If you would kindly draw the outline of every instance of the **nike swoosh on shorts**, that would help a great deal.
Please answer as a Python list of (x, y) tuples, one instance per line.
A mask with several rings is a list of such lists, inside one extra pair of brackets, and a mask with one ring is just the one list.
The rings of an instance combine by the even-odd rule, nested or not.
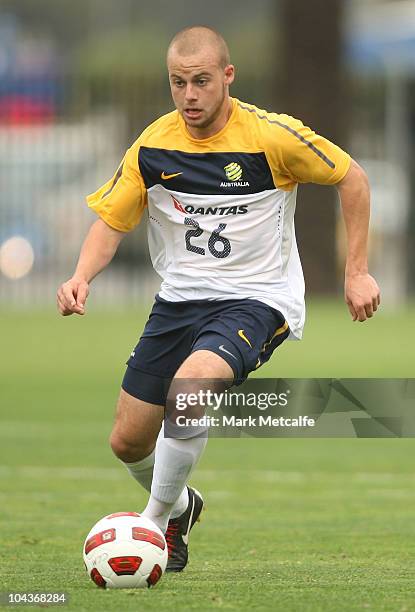
[(238, 358), (229, 351), (222, 345), (220, 345), (219, 347), (219, 351), (220, 350), (228, 354), (234, 358), (236, 361), (237, 359)]

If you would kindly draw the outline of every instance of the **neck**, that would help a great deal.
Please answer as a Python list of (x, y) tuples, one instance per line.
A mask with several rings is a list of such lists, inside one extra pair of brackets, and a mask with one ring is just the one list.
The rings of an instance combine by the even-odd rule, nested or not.
[(233, 106), (232, 101), (229, 96), (227, 97), (218, 115), (210, 125), (205, 127), (196, 127), (190, 126), (186, 124), (187, 129), (191, 137), (197, 139), (205, 139), (213, 136), (218, 133), (224, 128), (228, 121), (232, 113)]

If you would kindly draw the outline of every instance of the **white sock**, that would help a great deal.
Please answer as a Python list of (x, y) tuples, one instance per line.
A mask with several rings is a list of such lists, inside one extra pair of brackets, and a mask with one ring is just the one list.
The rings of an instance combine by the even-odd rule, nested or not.
[(177, 516), (185, 510), (183, 493), (186, 483), (199, 459), (207, 442), (207, 437), (201, 437), (186, 439), (165, 438), (162, 430), (157, 441), (152, 485), (150, 498), (145, 510), (141, 513), (156, 523), (162, 531), (166, 531), (168, 522), (176, 502), (182, 505), (183, 510), (179, 512), (179, 508), (174, 508), (178, 512)]
[[(144, 487), (147, 491), (151, 492), (151, 487), (153, 476), (153, 471), (155, 459), (155, 448), (150, 455), (139, 461), (130, 463), (123, 462), (128, 471), (135, 480)], [(189, 500), (187, 488), (185, 485), (176, 502), (171, 509), (171, 518), (176, 518), (185, 512), (187, 508)]]
[(130, 463), (123, 462), (129, 472), (136, 481), (144, 487), (147, 491), (151, 491), (151, 485), (153, 477), (153, 470), (155, 458), (155, 448), (150, 455), (141, 460), (136, 462)]
[(173, 506), (170, 514), (170, 518), (176, 518), (185, 512), (188, 506), (189, 502), (189, 498), (187, 486), (185, 486), (176, 502)]

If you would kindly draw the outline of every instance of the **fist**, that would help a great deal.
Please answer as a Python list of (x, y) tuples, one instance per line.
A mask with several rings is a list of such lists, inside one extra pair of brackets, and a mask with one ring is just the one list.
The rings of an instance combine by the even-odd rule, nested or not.
[(81, 315), (85, 315), (85, 303), (89, 293), (89, 284), (83, 279), (73, 277), (61, 285), (57, 292), (57, 306), (61, 315), (68, 316), (75, 313)]
[(380, 293), (379, 288), (374, 278), (368, 274), (360, 274), (356, 275), (346, 276), (345, 283), (345, 300), (347, 304), (353, 320), (362, 322), (372, 317), (377, 310), (380, 304)]

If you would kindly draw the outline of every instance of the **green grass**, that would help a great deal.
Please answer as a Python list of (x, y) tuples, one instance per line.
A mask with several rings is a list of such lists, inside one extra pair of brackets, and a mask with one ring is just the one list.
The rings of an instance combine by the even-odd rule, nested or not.
[[(60, 318), (50, 313), (1, 313), (0, 432), (0, 591), (68, 591), (70, 610), (283, 610), (296, 611), (379, 610), (414, 610), (415, 533), (414, 508), (415, 499), (414, 442), (410, 439), (212, 439), (192, 481), (206, 497), (207, 507), (202, 523), (195, 527), (191, 540), (191, 562), (183, 575), (166, 575), (155, 589), (146, 591), (99, 591), (85, 575), (81, 554), (82, 542), (91, 525), (102, 515), (119, 510), (142, 508), (147, 498), (108, 449), (107, 440), (124, 363), (145, 321), (145, 312), (90, 312), (86, 318)], [(269, 364), (260, 370), (261, 376), (309, 377), (414, 377), (415, 310), (381, 314), (365, 325), (351, 323), (343, 305), (318, 303), (311, 307), (304, 342), (284, 344)]]

